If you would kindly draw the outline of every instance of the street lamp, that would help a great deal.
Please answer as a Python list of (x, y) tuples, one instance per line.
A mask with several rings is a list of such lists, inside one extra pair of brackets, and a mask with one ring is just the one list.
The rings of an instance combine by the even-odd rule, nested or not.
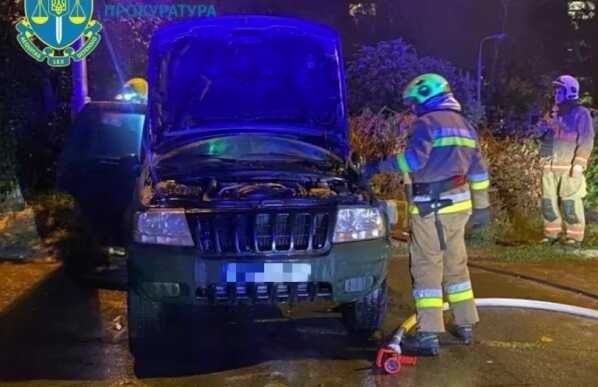
[(486, 41), (491, 40), (502, 40), (507, 36), (506, 33), (495, 33), (497, 34), (490, 35), (485, 37), (480, 41), (478, 54), (477, 75), (477, 100), (479, 105), (481, 106), (481, 98), (482, 76), (482, 58), (483, 46)]

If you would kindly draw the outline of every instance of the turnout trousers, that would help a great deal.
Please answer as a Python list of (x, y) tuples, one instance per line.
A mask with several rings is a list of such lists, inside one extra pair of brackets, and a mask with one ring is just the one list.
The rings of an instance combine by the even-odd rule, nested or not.
[[(584, 240), (585, 226), (585, 217), (584, 212), (583, 199), (586, 195), (586, 181), (583, 175), (571, 177), (568, 171), (557, 171), (545, 169), (543, 173), (542, 181), (543, 187), (542, 210), (544, 221), (544, 235), (549, 238), (555, 239), (559, 238), (564, 226), (564, 230), (567, 238), (580, 242)], [(562, 213), (559, 204), (559, 199), (562, 206)]]
[(460, 325), (478, 323), (479, 319), (467, 265), (467, 255), (464, 237), (465, 233), (465, 228), (471, 214), (471, 210), (445, 214), (438, 214), (444, 234), (446, 248), (442, 251), (434, 213), (423, 217), (416, 215), (411, 215), (410, 267), (413, 283), (413, 294), (415, 301), (417, 313), (417, 330), (424, 332), (445, 332), (443, 316), (443, 295), (447, 298), (453, 311), (455, 324)]

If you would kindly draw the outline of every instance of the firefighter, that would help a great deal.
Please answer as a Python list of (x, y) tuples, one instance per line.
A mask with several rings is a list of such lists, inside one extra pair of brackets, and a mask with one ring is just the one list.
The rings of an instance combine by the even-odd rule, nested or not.
[(121, 91), (115, 98), (116, 100), (120, 100), (133, 103), (139, 103), (143, 104), (147, 103), (148, 91), (148, 84), (146, 80), (142, 78), (130, 78), (124, 85)]
[(454, 98), (447, 80), (439, 74), (422, 74), (410, 82), (403, 93), (404, 103), (410, 107), (418, 117), (412, 126), (405, 151), (384, 159), (366, 163), (363, 173), (367, 180), (377, 172), (401, 172), (409, 175), (411, 181), (409, 210), (411, 227), (410, 250), (410, 267), (413, 283), (413, 292), (417, 313), (417, 330), (415, 335), (404, 338), (402, 344), (403, 353), (434, 356), (439, 353), (438, 334), (445, 331), (443, 316), (443, 295), (447, 298), (452, 307), (455, 325), (455, 334), (466, 344), (473, 343), (473, 326), (479, 320), (469, 275), (464, 235), (467, 224), (481, 226), (489, 223), (489, 175), (482, 157), (476, 131), (463, 115), (460, 103)]
[[(544, 223), (544, 237), (542, 243), (554, 245), (560, 238), (564, 223), (565, 234), (564, 247), (571, 250), (575, 250), (579, 248), (584, 237), (585, 227), (585, 221), (583, 199), (586, 194), (586, 183), (584, 175), (593, 146), (594, 140), (594, 131), (590, 111), (581, 105), (579, 101), (580, 90), (579, 83), (575, 78), (569, 75), (562, 75), (553, 82), (554, 90), (554, 103), (553, 114), (547, 117), (541, 124), (542, 140), (541, 153), (543, 168), (542, 187), (543, 185), (542, 208)], [(559, 200), (562, 205), (562, 214), (559, 208)]]

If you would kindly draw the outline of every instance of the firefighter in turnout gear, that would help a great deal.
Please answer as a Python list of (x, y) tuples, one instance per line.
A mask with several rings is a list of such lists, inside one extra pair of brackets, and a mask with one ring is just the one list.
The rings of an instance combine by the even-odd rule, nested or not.
[[(544, 221), (544, 233), (545, 237), (542, 242), (552, 244), (558, 241), (564, 226), (565, 236), (564, 247), (573, 250), (579, 248), (584, 237), (585, 227), (584, 209), (582, 200), (586, 194), (586, 183), (584, 175), (593, 146), (594, 140), (594, 131), (590, 111), (581, 105), (579, 101), (579, 83), (574, 77), (567, 75), (562, 75), (553, 82), (555, 103), (552, 115), (547, 117), (540, 125), (542, 139), (541, 150), (543, 169), (542, 186), (543, 184), (542, 209)], [(559, 208), (559, 202), (562, 206), (562, 213)]]
[(363, 173), (367, 179), (379, 172), (401, 172), (409, 175), (411, 181), (409, 210), (411, 227), (410, 254), (410, 268), (413, 281), (413, 292), (417, 313), (417, 330), (415, 335), (405, 337), (401, 344), (403, 353), (417, 355), (437, 355), (439, 351), (438, 334), (445, 331), (443, 316), (443, 297), (447, 298), (453, 310), (456, 334), (466, 345), (473, 342), (473, 325), (479, 321), (467, 264), (467, 256), (464, 235), (467, 224), (481, 226), (489, 223), (489, 175), (481, 154), (477, 133), (461, 112), (461, 104), (454, 98), (447, 80), (438, 74), (423, 74), (411, 81), (406, 88), (403, 95), (404, 102), (411, 107), (418, 117), (412, 126), (405, 151), (387, 158), (366, 163)]

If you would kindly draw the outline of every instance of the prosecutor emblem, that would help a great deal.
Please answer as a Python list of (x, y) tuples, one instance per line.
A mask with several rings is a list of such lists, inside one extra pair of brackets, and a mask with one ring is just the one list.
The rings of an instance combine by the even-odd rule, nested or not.
[[(19, 33), (17, 39), (22, 48), (32, 57), (40, 62), (46, 61), (51, 67), (64, 67), (70, 65), (71, 61), (80, 61), (92, 52), (100, 42), (101, 38), (99, 32), (102, 27), (100, 23), (92, 19), (93, 7), (93, 0), (24, 0), (25, 16), (16, 26)], [(80, 40), (80, 44), (76, 49), (74, 45)]]

